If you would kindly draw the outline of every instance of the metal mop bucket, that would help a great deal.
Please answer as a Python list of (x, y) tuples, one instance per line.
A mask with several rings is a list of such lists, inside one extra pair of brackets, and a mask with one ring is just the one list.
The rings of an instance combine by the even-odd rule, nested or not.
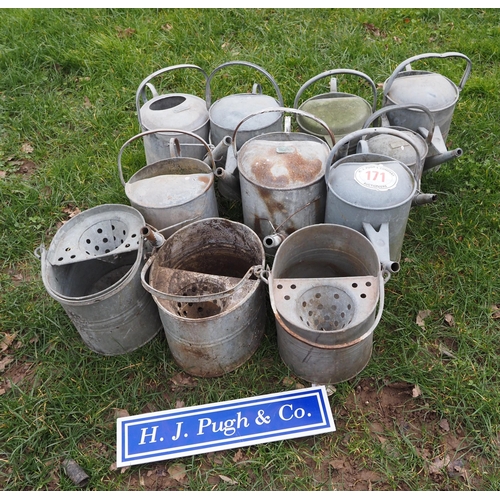
[[(300, 378), (316, 384), (335, 384), (352, 378), (362, 371), (370, 360), (373, 342), (373, 333), (381, 318), (384, 304), (384, 278), (377, 253), (368, 239), (358, 232), (348, 227), (332, 224), (318, 224), (298, 230), (287, 238), (278, 249), (271, 271), (267, 272), (271, 304), (275, 316), (279, 353), (285, 364)], [(261, 279), (266, 280), (264, 272)]]
[[(329, 148), (324, 140), (304, 133), (289, 131), (289, 121), (286, 120), (285, 132), (266, 133), (248, 140), (237, 152), (235, 146), (240, 125), (255, 115), (251, 113), (235, 129), (232, 142), (234, 155), (238, 166), (244, 222), (263, 239), (265, 250), (268, 255), (273, 255), (281, 241), (297, 229), (324, 221), (326, 190), (324, 178), (325, 172), (325, 162), (328, 156)], [(305, 112), (289, 108), (269, 108), (258, 113), (288, 112), (308, 117), (321, 123), (329, 133), (331, 141), (335, 144), (335, 138), (326, 123)]]
[[(170, 157), (171, 151), (169, 145), (171, 138), (177, 138), (181, 143), (186, 156), (194, 158), (203, 159), (206, 153), (202, 145), (190, 135), (181, 132), (186, 130), (199, 136), (208, 142), (209, 138), (209, 117), (205, 101), (194, 95), (182, 93), (173, 93), (159, 95), (155, 88), (150, 82), (165, 73), (182, 69), (195, 69), (202, 73), (206, 81), (208, 76), (203, 69), (195, 65), (187, 64), (181, 64), (160, 69), (147, 77), (141, 82), (136, 92), (136, 102), (137, 116), (142, 132), (158, 129), (176, 129), (180, 132), (159, 132), (152, 135), (143, 136), (145, 153), (148, 164)], [(150, 90), (153, 96), (149, 101), (146, 95), (146, 87)]]
[(37, 255), (41, 260), (41, 272), (44, 285), (50, 295), (59, 302), (70, 318), (85, 344), (94, 352), (106, 355), (116, 355), (130, 352), (144, 345), (156, 335), (162, 326), (155, 303), (141, 285), (140, 271), (145, 261), (145, 243), (140, 232), (146, 223), (139, 211), (126, 205), (113, 204), (98, 206), (82, 212), (67, 222), (58, 230), (47, 252), (43, 246), (39, 247)]
[[(294, 108), (307, 112), (326, 122), (338, 141), (347, 134), (362, 128), (364, 122), (376, 110), (377, 100), (377, 92), (375, 84), (369, 76), (359, 71), (346, 69), (336, 69), (323, 72), (304, 83), (297, 93), (294, 102)], [(365, 80), (369, 83), (372, 93), (372, 104), (361, 97), (353, 94), (337, 92), (337, 78), (330, 78), (330, 92), (314, 96), (306, 100), (299, 106), (300, 99), (305, 90), (318, 80), (338, 74), (349, 74), (357, 76)], [(298, 116), (297, 121), (302, 131), (323, 138), (332, 148), (334, 144), (330, 140), (329, 134), (316, 122), (310, 120), (306, 117)]]
[(174, 359), (181, 368), (192, 375), (203, 377), (215, 377), (234, 370), (248, 360), (258, 348), (264, 332), (266, 307), (264, 288), (261, 280), (256, 278), (264, 264), (265, 256), (261, 241), (253, 231), (243, 224), (220, 218), (211, 218), (194, 222), (180, 229), (167, 239), (157, 252), (152, 255), (142, 270), (141, 278), (144, 288), (150, 292), (156, 302), (168, 344)]
[(174, 129), (159, 129), (141, 133), (131, 138), (121, 147), (118, 157), (118, 169), (121, 183), (125, 188), (125, 192), (132, 206), (141, 212), (146, 222), (167, 236), (183, 225), (198, 219), (218, 216), (218, 209), (214, 185), (214, 176), (215, 162), (210, 147), (202, 138), (188, 131), (181, 131), (186, 135), (196, 138), (205, 148), (208, 160), (212, 164), (212, 168), (205, 162), (196, 158), (180, 157), (179, 143), (175, 140), (171, 139), (172, 152), (170, 157), (145, 166), (138, 171), (126, 182), (124, 178), (121, 159), (125, 148), (138, 138), (161, 132), (181, 132)]

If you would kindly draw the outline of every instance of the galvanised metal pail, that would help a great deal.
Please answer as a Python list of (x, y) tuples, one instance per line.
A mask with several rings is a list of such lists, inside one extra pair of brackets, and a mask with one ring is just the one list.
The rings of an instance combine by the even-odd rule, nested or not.
[(243, 224), (220, 218), (210, 218), (191, 223), (175, 232), (150, 258), (142, 270), (141, 279), (144, 287), (153, 297), (157, 305), (170, 350), (177, 364), (188, 373), (202, 377), (215, 377), (234, 370), (248, 360), (258, 348), (264, 333), (266, 313), (265, 290), (261, 280), (257, 278), (264, 265), (265, 256), (261, 241), (253, 231)]
[(140, 233), (146, 221), (136, 209), (125, 205), (111, 204), (98, 206), (82, 212), (65, 223), (54, 237), (47, 252), (43, 246), (38, 249), (41, 265), (42, 280), (49, 294), (60, 303), (78, 331), (84, 343), (94, 352), (105, 355), (116, 355), (130, 352), (142, 346), (154, 338), (162, 326), (156, 305), (149, 294), (141, 287), (140, 272), (145, 262), (145, 243)]
[[(389, 78), (384, 82), (383, 91), (383, 101), (382, 106), (416, 103), (426, 106), (432, 113), (435, 121), (436, 133), (440, 134), (445, 142), (448, 135), (454, 111), (461, 91), (470, 75), (472, 63), (468, 57), (458, 52), (448, 52), (443, 54), (435, 53), (427, 53), (411, 57), (399, 64)], [(453, 58), (466, 60), (466, 66), (460, 82), (458, 86), (442, 74), (425, 71), (419, 71), (411, 69), (411, 63), (425, 59), (434, 58)], [(392, 111), (387, 115), (391, 125), (402, 126), (417, 131), (421, 127), (427, 127), (428, 117), (420, 110), (406, 109)]]
[(183, 225), (198, 219), (219, 216), (214, 184), (215, 180), (214, 173), (215, 165), (211, 149), (207, 143), (200, 137), (187, 131), (182, 132), (186, 135), (196, 138), (200, 144), (204, 146), (208, 161), (212, 166), (197, 158), (181, 157), (178, 143), (175, 139), (171, 139), (172, 153), (170, 157), (145, 166), (138, 171), (126, 182), (123, 175), (122, 156), (126, 147), (138, 138), (161, 132), (181, 132), (174, 129), (160, 129), (141, 133), (128, 140), (121, 148), (118, 157), (118, 167), (120, 180), (125, 189), (126, 194), (132, 206), (141, 212), (146, 222), (167, 236)]
[[(186, 156), (194, 158), (203, 159), (206, 153), (204, 147), (190, 135), (181, 133), (186, 130), (201, 137), (207, 142), (209, 141), (209, 116), (206, 104), (204, 100), (194, 95), (182, 93), (171, 93), (159, 95), (156, 89), (150, 82), (154, 79), (159, 80), (160, 76), (166, 73), (183, 69), (194, 69), (202, 73), (206, 84), (208, 76), (202, 68), (191, 64), (181, 64), (160, 69), (147, 77), (141, 82), (136, 92), (136, 102), (137, 116), (142, 132), (158, 129), (175, 129), (182, 132), (161, 132), (143, 136), (145, 153), (148, 165), (170, 157), (170, 138), (178, 139)], [(150, 89), (153, 97), (148, 100), (145, 89)]]
[[(271, 132), (249, 139), (237, 152), (235, 146), (240, 126), (249, 118), (253, 117), (252, 113), (235, 128), (232, 144), (238, 167), (244, 223), (255, 231), (263, 241), (266, 253), (273, 256), (280, 242), (297, 229), (324, 221), (326, 190), (324, 178), (325, 172), (325, 163), (330, 149), (324, 140), (301, 132), (289, 132), (288, 119), (284, 132)], [(289, 108), (271, 108), (258, 113), (288, 112), (308, 117), (312, 120), (319, 120), (307, 113)], [(324, 122), (320, 121), (327, 129), (334, 143), (335, 138)]]
[(316, 384), (335, 384), (353, 378), (365, 368), (371, 357), (374, 331), (381, 319), (384, 303), (384, 276), (377, 253), (368, 239), (360, 233), (348, 227), (332, 224), (318, 224), (300, 229), (289, 236), (278, 248), (271, 271), (262, 274), (261, 278), (265, 281), (267, 276), (271, 303), (276, 323), (279, 353), (285, 364), (300, 378)]

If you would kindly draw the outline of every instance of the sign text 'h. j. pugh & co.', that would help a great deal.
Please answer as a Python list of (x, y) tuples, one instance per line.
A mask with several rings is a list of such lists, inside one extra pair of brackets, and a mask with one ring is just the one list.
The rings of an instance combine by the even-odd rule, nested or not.
[(117, 467), (157, 461), (274, 441), (307, 436), (335, 431), (335, 426), (324, 385), (304, 389), (229, 401), (127, 417), (117, 419)]

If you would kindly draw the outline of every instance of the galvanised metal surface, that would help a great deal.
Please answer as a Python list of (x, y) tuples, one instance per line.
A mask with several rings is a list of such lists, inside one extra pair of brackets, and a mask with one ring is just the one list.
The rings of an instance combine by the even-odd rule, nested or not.
[[(325, 222), (347, 226), (368, 236), (377, 249), (389, 249), (388, 257), (391, 261), (385, 262), (386, 258), (379, 254), (385, 268), (390, 269), (399, 263), (408, 217), (414, 198), (417, 194), (417, 182), (412, 172), (406, 165), (387, 156), (371, 153), (346, 155), (327, 168), (326, 180), (327, 186), (327, 197), (325, 215)], [(392, 134), (409, 142), (414, 147), (417, 163), (421, 161), (417, 146), (410, 137), (397, 130), (381, 127), (380, 128), (364, 129), (345, 136), (331, 151), (326, 164), (329, 164), (349, 141), (351, 137), (356, 141), (365, 135)], [(376, 239), (385, 239), (382, 233), (376, 234), (374, 242), (372, 236), (384, 224), (388, 224), (388, 241), (377, 242)], [(370, 225), (375, 230), (366, 235), (365, 225)]]
[[(273, 77), (262, 67), (246, 61), (231, 61), (216, 67), (209, 76), (207, 80), (205, 96), (210, 118), (210, 138), (212, 144), (218, 144), (226, 135), (232, 136), (236, 127), (246, 116), (271, 107), (283, 106), (283, 100), (281, 92)], [(212, 104), (212, 98), (210, 84), (215, 74), (225, 67), (236, 66), (246, 66), (254, 69), (260, 74), (265, 76), (272, 85), (278, 98), (263, 94), (259, 84), (253, 84), (251, 93), (234, 94), (220, 98)], [(263, 133), (281, 131), (283, 127), (282, 120), (282, 114), (279, 110), (271, 114), (261, 115), (254, 115), (252, 119), (244, 124), (238, 137), (236, 145), (238, 150), (246, 141)]]
[(220, 376), (235, 369), (249, 359), (259, 346), (265, 330), (266, 308), (264, 284), (257, 277), (265, 262), (265, 256), (261, 241), (253, 231), (243, 224), (220, 218), (211, 218), (191, 223), (175, 232), (149, 260), (142, 270), (141, 277), (144, 288), (151, 293), (157, 305), (170, 351), (178, 365), (187, 372), (195, 376), (210, 377)]
[[(325, 162), (329, 152), (326, 142), (319, 138), (300, 132), (281, 132), (263, 134), (247, 141), (238, 152), (233, 152), (237, 159), (244, 223), (254, 230), (263, 241), (266, 253), (273, 255), (282, 239), (299, 228), (324, 221), (326, 190), (324, 179), (325, 171)], [(305, 112), (279, 108), (299, 114)], [(237, 126), (233, 137), (237, 135), (239, 130)], [(273, 108), (261, 112), (271, 112)]]
[[(384, 82), (383, 91), (383, 101), (382, 106), (417, 103), (426, 106), (433, 114), (436, 127), (445, 141), (448, 135), (454, 111), (459, 95), (470, 75), (472, 63), (468, 57), (458, 52), (448, 52), (446, 53), (427, 53), (411, 57), (399, 64), (389, 78)], [(466, 61), (466, 66), (460, 82), (458, 86), (448, 78), (441, 74), (426, 71), (412, 70), (411, 63), (428, 58), (458, 58)], [(421, 127), (426, 127), (428, 122), (427, 117), (421, 110), (397, 110), (389, 113), (388, 118), (391, 125), (404, 127), (416, 131)]]
[[(182, 131), (186, 130), (200, 136), (207, 142), (209, 141), (209, 115), (206, 103), (203, 99), (194, 95), (182, 93), (172, 93), (159, 95), (155, 88), (150, 82), (161, 75), (173, 71), (188, 69), (194, 69), (202, 73), (205, 83), (208, 76), (202, 68), (191, 64), (181, 64), (160, 69), (147, 77), (140, 83), (136, 93), (136, 105), (138, 121), (142, 132), (158, 129), (174, 129)], [(194, 158), (203, 159), (206, 153), (205, 148), (190, 135), (179, 132), (159, 132), (152, 135), (143, 136), (146, 159), (148, 164), (170, 157), (170, 149), (169, 144), (171, 138), (177, 138), (181, 144), (184, 156)], [(148, 100), (146, 89), (151, 91), (153, 97)]]
[[(105, 355), (117, 355), (131, 352), (153, 339), (162, 327), (157, 308), (151, 297), (142, 287), (140, 273), (145, 261), (145, 243), (140, 234), (145, 222), (141, 214), (134, 208), (122, 205), (102, 205), (80, 213), (63, 226), (66, 244), (73, 237), (73, 247), (80, 246), (89, 255), (87, 259), (76, 258), (72, 261), (71, 256), (55, 265), (51, 264), (51, 255), (58, 256), (59, 252), (51, 243), (48, 252), (41, 246), (41, 272), (44, 285), (48, 293), (63, 307), (86, 345), (94, 352)], [(116, 239), (117, 233), (112, 229), (117, 221), (121, 221), (120, 232), (124, 240)], [(115, 250), (111, 250), (107, 242), (114, 241)], [(59, 241), (56, 234), (53, 242), (56, 247)], [(88, 243), (92, 233), (93, 242)], [(67, 224), (72, 227), (68, 232)]]
[[(136, 135), (128, 140), (122, 147), (118, 156), (118, 165), (119, 175), (126, 194), (132, 206), (141, 212), (146, 222), (167, 237), (180, 227), (194, 220), (212, 217), (218, 217), (218, 209), (215, 191), (215, 178), (214, 173), (215, 165), (210, 147), (202, 138), (185, 130), (185, 135), (194, 137), (204, 148), (211, 166), (200, 159), (176, 156), (174, 151), (170, 157), (145, 166), (138, 171), (126, 182), (123, 175), (122, 156), (126, 147), (138, 138), (157, 133), (156, 129)], [(171, 128), (164, 131), (170, 133)]]
[(373, 333), (381, 318), (384, 301), (384, 279), (377, 253), (368, 239), (360, 233), (345, 226), (330, 224), (319, 224), (300, 229), (288, 237), (279, 247), (268, 279), (271, 304), (275, 316), (280, 356), (296, 375), (312, 383), (325, 384), (334, 384), (350, 379), (363, 370), (371, 357)]
[[(297, 93), (294, 102), (294, 108), (310, 113), (324, 121), (334, 134), (337, 142), (347, 134), (362, 128), (365, 121), (376, 110), (377, 100), (377, 92), (375, 84), (369, 76), (359, 71), (347, 69), (337, 69), (324, 72), (312, 78), (303, 84)], [(372, 93), (372, 100), (371, 104), (361, 97), (353, 94), (337, 92), (336, 78), (332, 78), (330, 82), (330, 92), (314, 96), (306, 100), (299, 106), (300, 99), (305, 91), (314, 83), (324, 78), (340, 74), (348, 74), (356, 76), (369, 83)], [(306, 117), (298, 116), (297, 121), (302, 131), (324, 139), (331, 148), (333, 144), (328, 133), (316, 121), (312, 121)]]

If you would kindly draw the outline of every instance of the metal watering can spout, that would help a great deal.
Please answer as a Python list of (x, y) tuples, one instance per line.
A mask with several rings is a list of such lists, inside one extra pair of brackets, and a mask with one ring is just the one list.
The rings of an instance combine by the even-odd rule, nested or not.
[(234, 155), (232, 148), (228, 148), (232, 143), (232, 138), (227, 135), (224, 139), (224, 147), (227, 142), (225, 167), (221, 166), (217, 167), (214, 173), (218, 181), (217, 186), (219, 193), (226, 199), (237, 201), (241, 201), (241, 196), (239, 176), (237, 165), (237, 161)]
[(427, 204), (435, 202), (437, 200), (437, 196), (436, 194), (432, 194), (422, 193), (418, 192), (420, 193), (416, 193), (412, 200), (411, 206), (418, 206)]
[(366, 235), (375, 248), (381, 264), (381, 268), (386, 276), (385, 282), (389, 279), (390, 275), (399, 271), (400, 267), (399, 263), (391, 260), (390, 256), (389, 237), (389, 223), (387, 222), (381, 224), (378, 231), (369, 223), (363, 221), (363, 229)]
[[(220, 142), (212, 150), (212, 155), (213, 159), (216, 163), (222, 161), (226, 157), (227, 151), (232, 142), (231, 136), (224, 136)], [(203, 160), (207, 164), (211, 165), (211, 160), (210, 155), (207, 154)]]
[[(444, 163), (459, 157), (463, 155), (463, 150), (460, 148), (448, 151), (440, 129), (439, 127), (435, 127), (429, 146), (429, 151), (424, 163), (424, 172), (439, 166)], [(423, 127), (419, 127), (418, 132), (426, 139), (430, 131)]]
[(263, 244), (265, 248), (271, 249), (275, 249), (286, 239), (287, 235), (283, 233), (274, 233), (263, 238)]
[(463, 155), (463, 151), (461, 148), (456, 148), (456, 149), (449, 151), (430, 157), (426, 158), (424, 165), (424, 171), (429, 170), (442, 164), (455, 159)]

